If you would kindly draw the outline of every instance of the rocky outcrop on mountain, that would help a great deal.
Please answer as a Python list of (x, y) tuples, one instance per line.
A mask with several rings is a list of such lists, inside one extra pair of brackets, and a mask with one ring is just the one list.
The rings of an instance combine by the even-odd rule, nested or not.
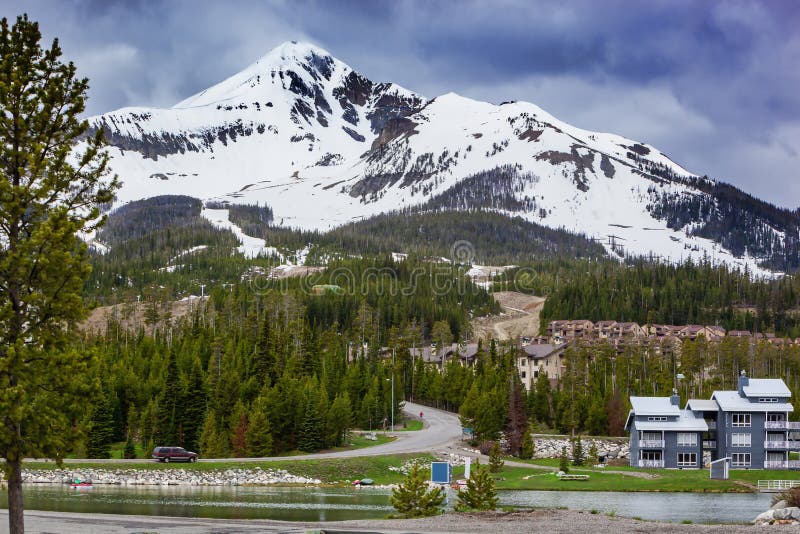
[[(692, 174), (650, 145), (617, 135), (584, 130), (563, 122), (531, 103), (516, 101), (496, 105), (448, 93), (429, 100), (390, 82), (374, 82), (317, 46), (288, 41), (242, 71), (168, 109), (126, 108), (90, 119), (89, 135), (101, 129), (110, 143), (111, 168), (123, 181), (118, 203), (154, 196), (192, 192), (198, 197), (246, 204), (267, 203), (276, 210), (276, 220), (305, 229), (326, 230), (389, 211), (425, 205), (435, 199), (439, 209), (492, 210), (516, 215), (534, 223), (589, 236), (617, 255), (654, 255), (675, 261), (710, 258), (754, 271), (794, 269), (800, 265), (800, 213), (778, 209), (728, 185)], [(493, 171), (513, 167), (514, 175)]]

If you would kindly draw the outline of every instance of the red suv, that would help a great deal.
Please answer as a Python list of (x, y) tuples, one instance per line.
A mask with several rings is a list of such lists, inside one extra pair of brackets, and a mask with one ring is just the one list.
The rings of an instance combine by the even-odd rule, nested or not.
[(193, 452), (187, 451), (181, 447), (156, 447), (152, 454), (152, 458), (159, 461), (168, 463), (172, 461), (176, 461), (197, 462), (197, 454)]

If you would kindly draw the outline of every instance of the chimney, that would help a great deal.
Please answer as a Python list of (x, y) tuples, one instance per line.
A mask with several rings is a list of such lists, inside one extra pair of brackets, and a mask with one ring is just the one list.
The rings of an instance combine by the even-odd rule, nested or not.
[(676, 390), (674, 387), (672, 396), (670, 397), (670, 401), (671, 405), (678, 406), (680, 405), (680, 396), (678, 395), (677, 388)]
[(743, 388), (749, 385), (749, 380), (746, 374), (746, 370), (742, 370), (739, 377), (738, 384), (738, 392), (740, 396), (744, 397), (744, 392)]

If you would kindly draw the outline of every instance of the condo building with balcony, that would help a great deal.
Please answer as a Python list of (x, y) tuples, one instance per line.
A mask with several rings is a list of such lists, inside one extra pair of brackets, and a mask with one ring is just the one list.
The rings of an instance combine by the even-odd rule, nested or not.
[(683, 410), (679, 408), (680, 400), (676, 393), (671, 397), (631, 397), (632, 408), (625, 426), (630, 431), (631, 465), (635, 467), (702, 467), (704, 452), (713, 460), (730, 457), (731, 468), (750, 469), (800, 469), (800, 461), (790, 459), (789, 453), (800, 451), (800, 423), (788, 421), (793, 408), (790, 402), (791, 393), (782, 379), (755, 379), (747, 377), (744, 371), (740, 374), (737, 391), (715, 391), (709, 400), (690, 399)]
[(702, 440), (703, 435), (708, 432), (708, 426), (704, 418), (691, 410), (679, 408), (680, 398), (675, 391), (671, 397), (630, 397), (632, 407), (627, 419), (625, 428), (630, 431), (630, 463), (631, 467), (652, 468), (699, 468), (703, 466)]

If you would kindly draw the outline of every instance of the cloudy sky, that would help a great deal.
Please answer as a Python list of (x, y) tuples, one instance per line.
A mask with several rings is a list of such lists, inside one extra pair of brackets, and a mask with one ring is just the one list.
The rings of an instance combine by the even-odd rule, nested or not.
[(428, 97), (450, 91), (486, 101), (523, 100), (533, 102), (566, 121), (583, 128), (614, 132), (655, 145), (690, 170), (729, 182), (780, 206), (800, 207), (800, 2), (793, 0), (738, 1), (660, 0), (545, 1), (515, 0), (455, 1), (318, 1), (86, 0), (0, 0), (3, 16), (14, 17), (23, 10), (40, 23), (46, 39), (60, 38), (66, 56), (92, 81), (89, 110), (93, 115), (128, 105), (170, 106), (240, 70), (288, 39), (315, 43), (375, 81), (393, 81)]

